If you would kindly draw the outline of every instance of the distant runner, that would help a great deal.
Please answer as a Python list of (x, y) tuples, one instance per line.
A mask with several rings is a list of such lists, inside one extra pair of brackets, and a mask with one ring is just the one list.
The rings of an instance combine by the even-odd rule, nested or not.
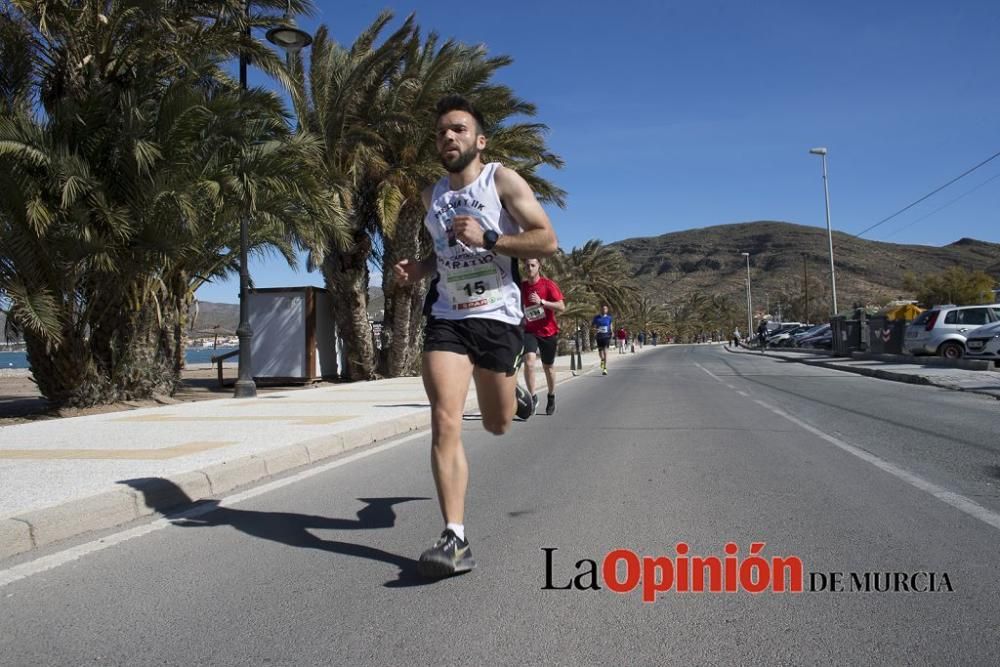
[[(513, 258), (547, 257), (557, 251), (557, 239), (546, 214), (526, 181), (517, 173), (496, 163), (484, 164), (479, 156), (486, 146), (483, 117), (470, 102), (459, 96), (446, 96), (437, 104), (436, 147), (448, 175), (422, 193), (427, 212), (425, 224), (433, 241), (434, 252), (422, 260), (404, 259), (393, 267), (399, 284), (413, 284), (428, 275), (435, 275), (428, 292), (422, 375), (432, 412), (432, 467), (445, 528), (437, 542), (420, 556), (417, 572), (426, 577), (441, 577), (471, 570), (475, 565), (465, 534), (464, 513), (469, 474), (461, 437), (463, 414), (470, 382), (474, 379), (484, 428), (497, 436), (509, 430), (518, 401), (516, 372), (523, 345), (522, 312), (517, 263)], [(525, 392), (526, 405), (530, 408), (530, 399)]]
[(593, 318), (592, 324), (601, 361), (602, 374), (607, 376), (607, 352), (612, 336), (612, 317), (610, 314), (608, 306), (605, 304), (601, 306), (601, 313)]
[(565, 311), (563, 295), (555, 282), (540, 275), (541, 261), (533, 257), (525, 262), (528, 278), (521, 283), (521, 296), (526, 320), (524, 346), (525, 355), (524, 372), (526, 386), (535, 407), (538, 401), (535, 392), (534, 366), (536, 355), (541, 357), (548, 390), (546, 408), (546, 415), (552, 415), (555, 411), (555, 375), (554, 366), (559, 328), (554, 314)]

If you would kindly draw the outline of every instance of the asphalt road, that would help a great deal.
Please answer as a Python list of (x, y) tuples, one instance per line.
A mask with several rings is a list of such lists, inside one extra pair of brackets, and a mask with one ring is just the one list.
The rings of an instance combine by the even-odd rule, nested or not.
[[(0, 587), (0, 663), (7, 665), (116, 665), (725, 664), (1000, 664), (1000, 585), (995, 569), (1000, 548), (1000, 403), (979, 396), (896, 383), (757, 356), (727, 353), (717, 346), (668, 346), (635, 357), (611, 355), (610, 376), (590, 374), (561, 385), (556, 416), (537, 415), (500, 439), (484, 432), (473, 416), (467, 420), (466, 441), (472, 477), (465, 525), (480, 568), (461, 577), (428, 584), (414, 575), (415, 559), (441, 529), (429, 468), (427, 435), (364, 453), (183, 517), (80, 546), (79, 558)], [(800, 558), (804, 592), (677, 592), (678, 584), (643, 603), (643, 583), (627, 594), (610, 591), (601, 566), (606, 553), (625, 548), (642, 557), (668, 557), (681, 570), (676, 543), (689, 544), (690, 555), (725, 557), (728, 541), (746, 558), (752, 542), (765, 542), (761, 556)], [(935, 573), (934, 592), (895, 591), (899, 573)], [(814, 591), (832, 573), (842, 573), (842, 592)], [(871, 592), (851, 590), (851, 572), (859, 584), (868, 572)], [(885, 572), (892, 583), (885, 593), (873, 589)], [(929, 575), (913, 578), (921, 589), (932, 587)], [(629, 574), (621, 563), (611, 574), (623, 581)]]

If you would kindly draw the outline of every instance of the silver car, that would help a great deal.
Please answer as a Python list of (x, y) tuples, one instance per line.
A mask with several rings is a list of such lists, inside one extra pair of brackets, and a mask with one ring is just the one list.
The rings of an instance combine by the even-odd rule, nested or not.
[(1000, 304), (970, 306), (937, 306), (922, 313), (907, 327), (904, 342), (904, 350), (915, 355), (939, 355), (946, 358), (955, 359), (961, 358), (965, 352), (966, 333), (980, 326), (1000, 321)]
[(995, 366), (1000, 366), (1000, 322), (995, 322), (967, 332), (965, 357), (972, 359), (979, 359), (992, 360)]

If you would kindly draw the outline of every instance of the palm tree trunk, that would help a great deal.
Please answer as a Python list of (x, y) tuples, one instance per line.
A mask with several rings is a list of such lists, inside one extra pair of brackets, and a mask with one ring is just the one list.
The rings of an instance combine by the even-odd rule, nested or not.
[(383, 353), (381, 369), (386, 377), (397, 377), (417, 374), (419, 370), (421, 328), (423, 316), (423, 304), (426, 291), (426, 282), (410, 286), (397, 286), (392, 268), (401, 259), (422, 256), (429, 252), (422, 236), (422, 215), (419, 207), (409, 206), (401, 212), (392, 242), (387, 242), (383, 270), (383, 291), (386, 301), (385, 318), (382, 333), (382, 345)]
[(136, 311), (130, 299), (121, 294), (118, 301), (106, 292), (102, 294), (107, 305), (90, 323), (89, 348), (102, 380), (107, 383), (107, 390), (100, 402), (149, 399), (157, 395), (173, 395), (180, 380), (180, 372), (176, 362), (176, 347), (174, 343), (174, 329), (178, 318), (170, 298), (161, 300), (162, 307), (158, 308), (152, 296), (147, 296)]
[(105, 395), (103, 390), (93, 391), (101, 384), (85, 340), (76, 332), (67, 327), (63, 331), (63, 340), (60, 345), (52, 345), (29, 330), (25, 330), (24, 335), (29, 365), (35, 382), (43, 396), (56, 407), (94, 405), (99, 397)]
[(329, 254), (323, 264), (322, 269), (326, 284), (333, 297), (333, 312), (339, 335), (343, 341), (346, 364), (342, 379), (360, 381), (375, 379), (375, 361), (371, 327), (367, 316), (367, 299), (368, 275), (367, 260), (371, 252), (371, 239), (362, 232), (355, 240), (353, 247), (346, 251), (335, 250)]
[(85, 337), (80, 333), (85, 327), (65, 326), (61, 345), (52, 345), (26, 330), (25, 337), (32, 374), (43, 396), (57, 407), (86, 407), (126, 400), (140, 400), (174, 393), (179, 379), (179, 370), (175, 368), (175, 355), (171, 333), (173, 324), (168, 317), (158, 322), (155, 308), (150, 302), (132, 315), (127, 305), (119, 303), (104, 309), (98, 318), (88, 322), (89, 336)]

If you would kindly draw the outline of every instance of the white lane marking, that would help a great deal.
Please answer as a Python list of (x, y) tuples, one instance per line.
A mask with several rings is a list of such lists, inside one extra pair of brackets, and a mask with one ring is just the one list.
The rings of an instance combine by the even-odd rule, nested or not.
[(729, 389), (737, 391), (742, 394), (746, 396), (734, 386), (717, 376), (697, 362), (695, 362), (694, 366), (696, 366), (705, 372), (711, 377), (716, 380), (724, 384)]
[[(988, 509), (968, 498), (931, 482), (873, 454), (828, 434), (760, 400), (753, 399), (755, 403), (860, 459), (931, 495), (941, 501), (995, 528), (1000, 529), (1000, 515)], [(696, 364), (711, 376), (721, 380), (710, 371)]]
[(749, 397), (749, 394), (741, 390), (736, 390), (738, 391), (736, 392), (745, 397)]
[(759, 400), (754, 402), (849, 453), (933, 496), (939, 500), (1000, 530), (1000, 515), (957, 493), (950, 491), (877, 456), (828, 434), (782, 411)]
[(223, 507), (231, 506), (283, 487), (291, 485), (311, 477), (393, 448), (422, 437), (429, 437), (430, 430), (415, 433), (394, 441), (373, 447), (282, 479), (260, 485), (242, 492), (227, 496), (218, 502), (192, 508), (135, 528), (129, 529), (0, 571), (0, 587), (55, 568), (108, 548), (171, 526), (174, 520), (193, 518)]
[[(721, 383), (726, 384), (724, 380), (714, 374), (699, 363), (695, 362), (695, 366), (699, 368), (705, 372), (711, 377)], [(726, 386), (731, 386), (727, 384)], [(730, 387), (733, 388), (735, 387)]]

